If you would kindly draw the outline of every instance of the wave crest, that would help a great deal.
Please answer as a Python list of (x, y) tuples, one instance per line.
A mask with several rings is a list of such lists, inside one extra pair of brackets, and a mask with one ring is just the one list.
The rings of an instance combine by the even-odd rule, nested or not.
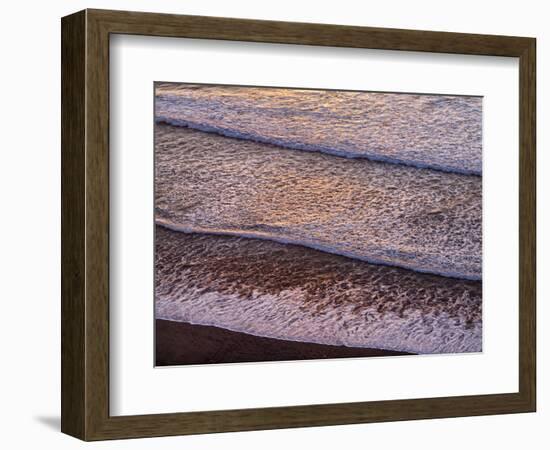
[(266, 137), (258, 134), (239, 131), (228, 127), (220, 126), (215, 126), (203, 123), (199, 123), (188, 120), (176, 119), (160, 115), (155, 118), (156, 123), (188, 128), (233, 138), (273, 145), (287, 149), (322, 153), (330, 155), (352, 159), (367, 159), (372, 161), (403, 165), (417, 168), (428, 169), (451, 173), (481, 176), (481, 171), (440, 165), (433, 163), (423, 163), (418, 161), (386, 156), (380, 154), (375, 151), (369, 151), (367, 148), (359, 152), (324, 146), (318, 144), (314, 145), (281, 138), (279, 139)]
[(461, 175), (361, 160), (352, 160), (307, 152), (292, 152), (264, 144), (232, 139), (191, 129), (159, 125), (156, 129), (156, 186), (155, 215), (158, 222), (179, 231), (197, 231), (246, 236), (302, 245), (367, 261), (407, 268), (412, 270), (474, 280), (481, 280), (481, 195), (482, 183), (479, 177)]

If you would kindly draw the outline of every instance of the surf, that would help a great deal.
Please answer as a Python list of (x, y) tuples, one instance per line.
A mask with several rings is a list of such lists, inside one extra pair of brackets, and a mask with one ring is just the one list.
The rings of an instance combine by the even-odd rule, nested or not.
[(196, 232), (250, 237), (300, 245), (373, 263), (406, 268), (411, 270), (473, 280), (481, 280), (481, 178), (474, 176), (458, 175), (364, 160), (352, 160), (306, 152), (290, 152), (271, 145), (239, 140), (190, 129), (158, 125), (157, 129), (155, 218), (157, 223), (179, 232)]
[(275, 145), (279, 147), (295, 150), (324, 153), (329, 155), (352, 159), (365, 159), (373, 161), (407, 166), (424, 169), (428, 169), (451, 173), (481, 176), (481, 171), (441, 165), (391, 157), (377, 154), (375, 150), (363, 149), (360, 151), (354, 151), (337, 148), (332, 148), (328, 146), (313, 145), (305, 143), (282, 139), (269, 138), (258, 134), (242, 132), (232, 128), (220, 126), (213, 126), (208, 124), (195, 122), (188, 120), (177, 119), (164, 116), (157, 116), (155, 120), (157, 124), (162, 124), (193, 129), (209, 133), (214, 133), (222, 136), (262, 143)]
[(420, 273), (424, 273), (453, 278), (475, 281), (481, 281), (481, 275), (458, 272), (450, 272), (441, 270), (424, 268), (416, 264), (407, 264), (391, 258), (377, 258), (353, 252), (347, 252), (337, 247), (303, 239), (295, 239), (290, 236), (278, 235), (274, 232), (255, 230), (205, 228), (198, 226), (188, 225), (173, 223), (166, 219), (156, 218), (155, 225), (163, 227), (172, 231), (188, 234), (193, 234), (197, 233), (215, 236), (227, 236), (258, 239), (270, 241), (282, 244), (289, 244), (309, 248), (315, 250), (377, 265), (381, 265), (405, 269)]
[(422, 353), (478, 352), (482, 350), (481, 327), (481, 282), (455, 279), (418, 273), (393, 267), (379, 266), (302, 247), (255, 239), (194, 233), (179, 233), (158, 226), (157, 233), (159, 238), (156, 249), (156, 318), (201, 325), (208, 325), (258, 336), (295, 341)]
[(455, 173), (480, 176), (482, 172), (481, 147), (481, 97), (455, 97), (432, 95), (407, 95), (386, 93), (331, 91), (223, 86), (190, 86), (183, 84), (166, 84), (156, 86), (155, 118), (157, 122), (209, 132), (240, 139), (272, 144), (289, 149), (323, 153), (348, 158), (361, 158)]

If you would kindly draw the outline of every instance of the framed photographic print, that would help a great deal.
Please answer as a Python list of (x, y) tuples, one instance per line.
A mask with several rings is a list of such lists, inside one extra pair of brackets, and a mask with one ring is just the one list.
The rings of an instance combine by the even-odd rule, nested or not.
[(85, 440), (93, 440), (526, 412), (535, 411), (535, 39), (527, 38), (96, 10), (87, 10), (62, 18), (62, 431)]

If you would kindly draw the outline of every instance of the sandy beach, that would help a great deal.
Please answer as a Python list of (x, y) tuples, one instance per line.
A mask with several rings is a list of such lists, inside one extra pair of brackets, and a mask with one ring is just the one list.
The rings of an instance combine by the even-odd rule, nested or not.
[(407, 355), (407, 353), (373, 349), (326, 345), (283, 340), (261, 337), (210, 326), (194, 325), (178, 322), (156, 319), (156, 366), (162, 366), (198, 364), (273, 361), (307, 360), (333, 358), (368, 357)]

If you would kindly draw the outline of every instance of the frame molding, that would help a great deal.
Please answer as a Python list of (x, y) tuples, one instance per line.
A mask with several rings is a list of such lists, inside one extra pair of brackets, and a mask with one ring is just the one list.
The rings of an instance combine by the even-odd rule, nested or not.
[[(283, 22), (101, 10), (84, 10), (63, 18), (61, 23), (62, 41), (62, 297), (62, 432), (84, 440), (115, 439), (375, 422), (527, 412), (536, 410), (536, 171), (536, 42), (534, 38)], [(250, 409), (129, 416), (109, 416), (109, 34), (123, 34), (360, 48), (519, 57), (520, 83), (520, 119), (519, 290), (519, 392), (514, 393)]]

